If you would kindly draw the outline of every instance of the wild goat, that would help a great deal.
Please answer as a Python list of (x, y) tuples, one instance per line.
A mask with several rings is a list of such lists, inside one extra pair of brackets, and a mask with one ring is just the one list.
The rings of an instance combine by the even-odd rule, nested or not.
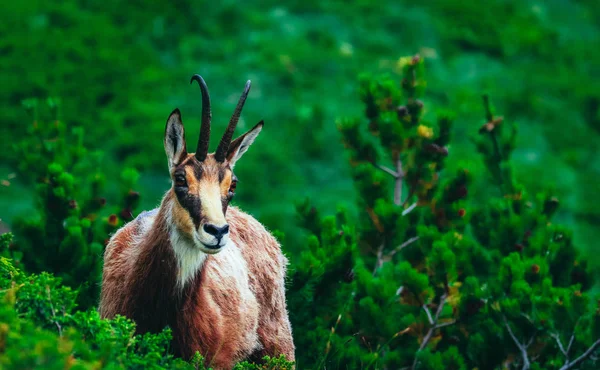
[(231, 140), (250, 87), (248, 81), (227, 128), (214, 154), (208, 154), (211, 117), (210, 98), (206, 84), (201, 76), (195, 74), (191, 79), (200, 85), (202, 100), (201, 131), (195, 155), (187, 153), (180, 111), (176, 108), (167, 119), (164, 141), (172, 184), (158, 209), (143, 213), (116, 232), (109, 242), (105, 252), (100, 309), (101, 317), (111, 318), (118, 314), (135, 320), (138, 333), (157, 332), (168, 326), (172, 329), (174, 351), (181, 356), (188, 359), (198, 350), (217, 369), (232, 368), (237, 361), (284, 354), (289, 360), (294, 360), (294, 346), (286, 306), (284, 282), (287, 262), (276, 239), (255, 219), (229, 204), (235, 193), (238, 180), (233, 173), (234, 166), (254, 141), (263, 127), (262, 121), (237, 139)]

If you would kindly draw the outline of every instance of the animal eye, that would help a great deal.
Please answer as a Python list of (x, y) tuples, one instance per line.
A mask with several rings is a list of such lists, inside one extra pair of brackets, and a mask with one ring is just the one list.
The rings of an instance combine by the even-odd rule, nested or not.
[(230, 185), (230, 187), (228, 193), (229, 198), (231, 198), (235, 195), (235, 191), (237, 186), (237, 180), (233, 180)]
[(175, 186), (178, 187), (183, 187), (187, 186), (187, 184), (185, 176), (181, 175), (175, 175)]

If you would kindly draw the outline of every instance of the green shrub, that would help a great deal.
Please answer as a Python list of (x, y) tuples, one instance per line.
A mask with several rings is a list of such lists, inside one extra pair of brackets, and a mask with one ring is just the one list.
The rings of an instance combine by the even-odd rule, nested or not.
[[(488, 171), (479, 173), (467, 162), (456, 173), (445, 170), (445, 161), (452, 156), (451, 140), (452, 114), (437, 111), (437, 121), (431, 122), (424, 118), (425, 104), (420, 100), (425, 86), (422, 60), (417, 56), (401, 59), (403, 76), (400, 85), (388, 77), (362, 76), (361, 95), (365, 108), (365, 119), (343, 119), (338, 125), (348, 151), (354, 182), (360, 197), (356, 200), (362, 216), (354, 227), (343, 217), (322, 217), (307, 203), (300, 207), (303, 223), (309, 234), (305, 248), (291, 273), (290, 304), (296, 342), (300, 344), (297, 363), (303, 368), (482, 369), (505, 368), (565, 369), (570, 368), (592, 369), (598, 366), (594, 352), (600, 344), (600, 314), (595, 297), (588, 292), (592, 282), (584, 260), (573, 246), (571, 232), (550, 222), (558, 206), (558, 199), (549, 193), (529, 194), (515, 177), (510, 157), (515, 146), (516, 128), (494, 114), (487, 96), (484, 100), (484, 125), (473, 129), (473, 139)], [(477, 207), (469, 198), (482, 195), (472, 193), (473, 176), (485, 178), (489, 184), (484, 195), (486, 202)]]
[[(62, 285), (60, 279), (46, 273), (38, 274), (27, 274), (14, 267), (10, 259), (0, 256), (0, 368), (9, 369), (41, 368), (48, 369), (96, 369), (100, 368), (113, 369), (119, 368), (136, 369), (190, 369), (201, 370), (205, 369), (203, 357), (198, 354), (188, 363), (169, 354), (171, 333), (168, 328), (157, 334), (135, 335), (135, 323), (123, 317), (117, 317), (112, 320), (102, 320), (96, 310), (76, 311), (76, 292), (69, 287)], [(275, 370), (291, 369), (292, 364), (281, 357), (279, 358), (265, 358), (264, 363), (259, 365), (246, 362), (236, 365), (236, 370), (270, 369)], [(0, 246), (0, 252), (6, 252), (11, 241), (11, 234), (3, 234)]]
[[(258, 192), (241, 189), (236, 200), (272, 229), (283, 229), (291, 241), (296, 240), (293, 203), (300, 193), (310, 195), (317, 206), (332, 208), (337, 202), (355, 197), (341, 151), (333, 121), (340, 115), (358, 115), (360, 107), (352, 97), (356, 94), (355, 76), (364, 71), (389, 71), (397, 77), (396, 56), (417, 51), (428, 57), (429, 84), (427, 101), (451, 107), (461, 119), (455, 122), (454, 159), (448, 166), (455, 170), (459, 160), (472, 158), (474, 151), (465, 134), (479, 118), (478, 100), (483, 88), (493, 92), (504, 113), (520, 124), (519, 147), (514, 156), (514, 169), (527, 189), (536, 193), (549, 183), (563, 196), (557, 219), (575, 229), (577, 244), (586, 249), (596, 245), (600, 197), (596, 184), (600, 181), (600, 161), (596, 144), (600, 139), (600, 92), (594, 83), (600, 63), (600, 50), (591, 46), (600, 43), (600, 8), (595, 0), (564, 1), (500, 0), (466, 3), (458, 0), (353, 2), (329, 1), (246, 1), (243, 7), (231, 2), (178, 1), (132, 2), (108, 0), (2, 2), (0, 10), (0, 68), (2, 72), (0, 137), (11, 143), (24, 139), (29, 119), (18, 103), (24, 98), (58, 96), (64, 101), (60, 117), (66, 124), (85, 127), (85, 145), (105, 151), (106, 174), (116, 179), (124, 164), (143, 172), (139, 190), (143, 189), (145, 208), (155, 206), (167, 182), (161, 138), (167, 113), (177, 106), (183, 110), (190, 145), (195, 144), (200, 112), (197, 90), (185, 85), (192, 73), (202, 73), (209, 84), (213, 98), (215, 134), (223, 131), (233, 104), (230, 98), (249, 77), (254, 85), (239, 131), (264, 118), (266, 127), (260, 138), (261, 150), (250, 151), (244, 165), (237, 170), (239, 179), (251, 178)], [(29, 204), (25, 201), (12, 201), (12, 191), (0, 194), (3, 221), (11, 222), (12, 216)], [(0, 158), (16, 165), (19, 159), (11, 150), (2, 150)], [(272, 178), (284, 179), (282, 186), (272, 187)], [(357, 214), (353, 202), (346, 202), (351, 215)], [(474, 186), (487, 185), (476, 177)]]
[[(119, 184), (121, 201), (112, 197), (107, 201), (105, 188), (106, 178), (102, 170), (102, 152), (88, 151), (84, 145), (84, 133), (81, 127), (68, 127), (56, 117), (49, 121), (34, 120), (28, 127), (27, 138), (14, 144), (14, 153), (20, 158), (18, 170), (21, 176), (35, 182), (35, 211), (14, 220), (13, 227), (15, 237), (13, 258), (28, 270), (34, 272), (50, 272), (61, 278), (66, 284), (78, 289), (77, 301), (84, 309), (97, 303), (101, 274), (103, 249), (109, 233), (133, 217), (133, 212), (139, 202), (139, 194), (132, 190), (139, 176), (134, 170), (124, 169)], [(26, 106), (34, 112), (42, 105), (58, 110), (59, 102), (51, 99), (45, 105), (31, 99), (24, 102)]]
[[(159, 334), (134, 335), (135, 325), (130, 320), (120, 317), (110, 320), (101, 320), (96, 310), (82, 311), (75, 312), (77, 291), (61, 284), (61, 280), (47, 273), (35, 274), (27, 274), (14, 267), (9, 259), (0, 256), (0, 354), (1, 367), (8, 369), (39, 368), (57, 369), (74, 368), (136, 368), (140, 369), (153, 368), (190, 368), (188, 364), (169, 355), (170, 331), (166, 330)], [(4, 237), (2, 249), (8, 248), (9, 237)]]
[[(365, 107), (365, 119), (340, 119), (337, 125), (347, 149), (352, 179), (359, 197), (349, 208), (359, 210), (359, 219), (354, 221), (344, 207), (333, 216), (322, 216), (309, 201), (298, 203), (297, 211), (307, 235), (291, 258), (288, 301), (297, 350), (298, 368), (393, 368), (430, 369), (505, 368), (592, 369), (598, 366), (595, 353), (600, 343), (600, 311), (597, 297), (590, 293), (593, 280), (586, 262), (574, 247), (572, 232), (552, 222), (560, 199), (550, 190), (531, 192), (520, 182), (511, 156), (517, 144), (516, 126), (496, 116), (488, 98), (483, 99), (483, 124), (470, 130), (482, 164), (471, 160), (459, 164), (446, 161), (453, 158), (455, 114), (431, 109), (422, 101), (425, 87), (423, 61), (418, 56), (399, 60), (403, 78), (399, 84), (390, 76), (362, 75), (359, 92)], [(95, 310), (103, 246), (108, 234), (131, 218), (140, 198), (132, 189), (138, 177), (134, 170), (123, 170), (118, 197), (107, 198), (100, 154), (85, 150), (82, 128), (68, 127), (59, 120), (34, 119), (26, 138), (14, 145), (20, 174), (36, 183), (36, 211), (14, 222), (15, 241), (6, 233), (0, 240), (0, 363), (3, 368), (205, 368), (200, 354), (189, 364), (170, 355), (170, 330), (158, 334), (134, 335), (134, 323), (126, 319), (101, 320)], [(236, 369), (286, 369), (293, 366), (283, 358), (266, 358), (263, 364), (241, 363)], [(54, 99), (45, 102), (52, 112), (61, 106)], [(36, 112), (37, 101), (25, 101), (26, 105)], [(320, 156), (316, 147), (310, 147), (310, 156)]]

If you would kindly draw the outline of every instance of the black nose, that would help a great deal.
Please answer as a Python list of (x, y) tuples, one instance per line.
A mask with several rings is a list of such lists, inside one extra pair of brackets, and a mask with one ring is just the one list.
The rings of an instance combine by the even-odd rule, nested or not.
[(203, 229), (205, 230), (204, 231), (218, 239), (221, 239), (224, 235), (228, 233), (229, 229), (229, 225), (227, 224), (221, 227), (211, 224), (204, 224)]

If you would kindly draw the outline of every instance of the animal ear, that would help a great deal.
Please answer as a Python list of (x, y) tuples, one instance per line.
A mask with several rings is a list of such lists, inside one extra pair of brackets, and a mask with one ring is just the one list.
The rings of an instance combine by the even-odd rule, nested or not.
[(226, 157), (229, 163), (231, 168), (233, 168), (238, 159), (247, 151), (249, 147), (254, 141), (262, 129), (265, 122), (261, 121), (250, 130), (233, 141), (230, 145)]
[(185, 138), (184, 129), (179, 109), (175, 109), (170, 115), (167, 121), (165, 130), (164, 145), (168, 160), (169, 168), (171, 168), (181, 162), (187, 154), (185, 146)]

